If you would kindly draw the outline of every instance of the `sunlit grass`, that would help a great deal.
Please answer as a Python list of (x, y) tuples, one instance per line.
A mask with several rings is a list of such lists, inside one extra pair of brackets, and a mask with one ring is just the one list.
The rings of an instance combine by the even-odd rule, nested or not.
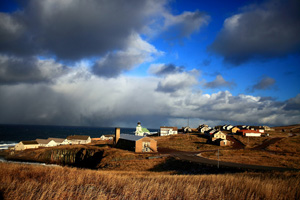
[(171, 175), (166, 173), (127, 171), (101, 171), (63, 167), (51, 167), (0, 163), (0, 189), (4, 199), (251, 199), (299, 199), (300, 177), (300, 173), (248, 173), (236, 174), (214, 175)]

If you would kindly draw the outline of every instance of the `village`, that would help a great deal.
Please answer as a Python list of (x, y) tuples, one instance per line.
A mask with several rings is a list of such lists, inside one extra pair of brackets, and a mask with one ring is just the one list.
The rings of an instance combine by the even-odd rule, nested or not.
[(211, 127), (205, 124), (201, 124), (196, 128), (192, 128), (188, 126), (178, 129), (177, 127), (165, 126), (161, 126), (159, 132), (155, 133), (151, 133), (147, 128), (142, 127), (140, 122), (138, 122), (136, 128), (135, 134), (122, 134), (120, 128), (115, 128), (115, 135), (102, 135), (98, 138), (92, 138), (86, 135), (71, 135), (65, 138), (57, 138), (39, 139), (28, 141), (21, 141), (9, 150), (14, 151), (19, 151), (27, 149), (32, 149), (58, 146), (65, 145), (87, 144), (94, 143), (98, 141), (112, 141), (113, 147), (131, 151), (138, 153), (147, 152), (157, 152), (158, 148), (157, 141), (153, 138), (182, 134), (197, 134), (207, 139), (207, 143), (218, 146), (231, 146), (238, 140), (232, 136), (238, 135), (246, 138), (253, 137), (265, 137), (269, 136), (268, 132), (273, 130), (267, 126), (254, 126), (238, 125), (240, 126), (227, 125)]

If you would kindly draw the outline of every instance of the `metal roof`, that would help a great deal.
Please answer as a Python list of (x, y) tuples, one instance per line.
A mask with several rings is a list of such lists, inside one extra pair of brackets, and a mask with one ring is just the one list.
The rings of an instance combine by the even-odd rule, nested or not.
[(61, 138), (49, 138), (47, 139), (51, 141), (52, 140), (56, 142), (57, 143), (61, 143), (65, 141), (67, 139)]
[(36, 139), (37, 143), (40, 144), (47, 144), (52, 140), (46, 139)]
[(66, 138), (69, 140), (86, 140), (91, 136), (83, 135), (71, 135)]
[(20, 141), (25, 145), (38, 144), (38, 142), (34, 140), (30, 141)]
[(143, 136), (139, 136), (127, 134), (120, 134), (120, 139), (123, 139), (133, 141), (137, 141), (145, 137)]

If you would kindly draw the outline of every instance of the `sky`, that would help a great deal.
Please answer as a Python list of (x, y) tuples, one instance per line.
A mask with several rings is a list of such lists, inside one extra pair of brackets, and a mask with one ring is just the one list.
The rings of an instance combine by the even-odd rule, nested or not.
[(135, 127), (138, 120), (146, 128), (158, 128), (162, 126), (187, 126), (196, 127), (201, 124), (213, 126), (227, 124), (267, 125), (274, 126), (300, 124), (300, 0), (231, 0), (227, 1), (209, 0), (196, 1), (180, 0), (50, 0), (1, 0), (0, 5), (0, 124), (25, 124), (111, 127)]

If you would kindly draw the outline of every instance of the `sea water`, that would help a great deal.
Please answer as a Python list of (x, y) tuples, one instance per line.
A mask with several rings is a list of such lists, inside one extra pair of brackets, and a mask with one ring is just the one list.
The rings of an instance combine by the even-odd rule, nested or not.
[[(87, 135), (93, 138), (98, 138), (104, 135), (112, 135), (116, 132), (114, 127), (91, 127), (69, 126), (53, 126), (31, 125), (0, 125), (0, 149), (6, 149), (11, 146), (13, 146), (21, 141), (28, 140), (42, 139), (46, 139), (50, 137), (59, 138), (65, 138), (70, 135)], [(136, 128), (121, 128), (121, 133), (134, 134)], [(150, 132), (157, 132), (158, 130), (153, 129), (149, 129)]]

